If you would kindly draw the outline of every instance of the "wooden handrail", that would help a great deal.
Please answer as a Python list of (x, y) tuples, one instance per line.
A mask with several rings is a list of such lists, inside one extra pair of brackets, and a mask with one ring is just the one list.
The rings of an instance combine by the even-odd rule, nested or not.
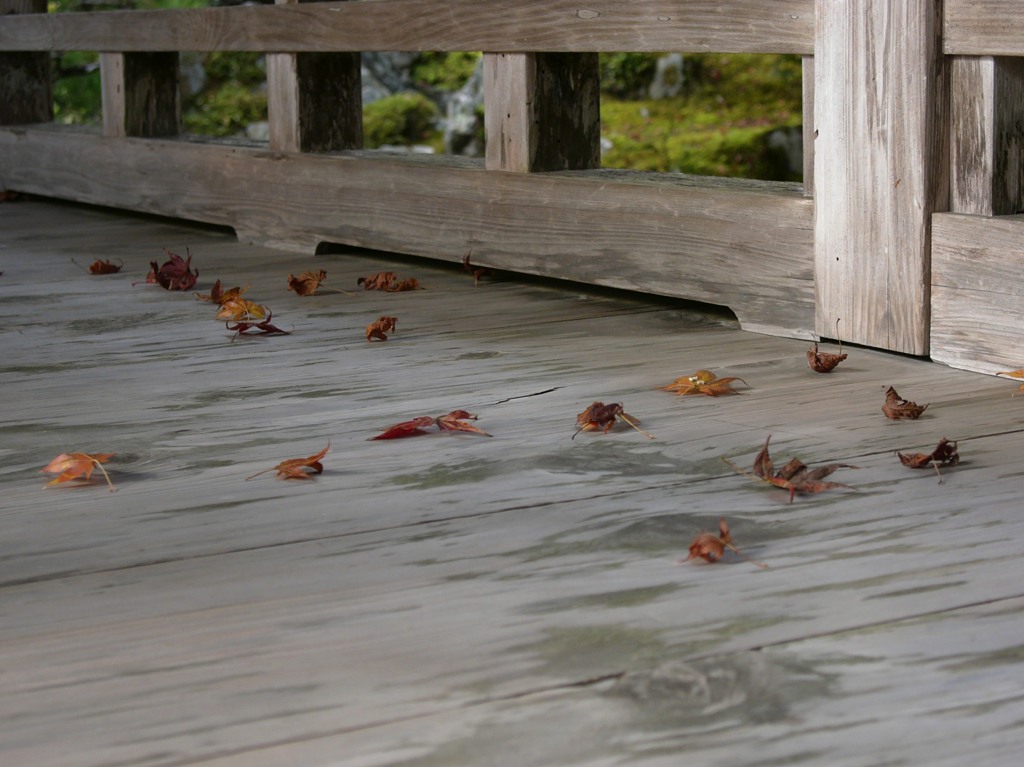
[(206, 51), (313, 52), (342, 51), (422, 51), (585, 52), (638, 51), (809, 53), (813, 50), (814, 0), (590, 0), (504, 0), (500, 3), (469, 0), (354, 0), (339, 2), (247, 7), (29, 15), (0, 18), (0, 51), (88, 50), (113, 52)]
[(943, 47), (945, 54), (984, 56), (1024, 56), (1024, 5), (1018, 0), (945, 0), (944, 11)]

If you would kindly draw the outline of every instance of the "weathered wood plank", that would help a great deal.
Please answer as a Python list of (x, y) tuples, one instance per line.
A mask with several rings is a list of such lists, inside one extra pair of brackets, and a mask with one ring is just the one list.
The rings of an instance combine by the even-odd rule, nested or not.
[(100, 53), (103, 131), (106, 137), (157, 137), (174, 136), (179, 133), (181, 121), (181, 107), (179, 73), (179, 54), (175, 52), (153, 53)]
[(436, 158), (420, 160), (366, 155), (312, 156), (273, 153), (258, 148), (170, 141), (109, 143), (96, 136), (53, 129), (0, 131), (0, 185), (18, 190), (232, 226), (242, 238), (312, 252), (319, 242), (327, 241), (456, 261), (472, 250), (474, 262), (499, 268), (728, 305), (748, 328), (779, 334), (809, 336), (813, 318), (811, 202), (796, 185), (596, 171), (534, 176), (486, 172), (479, 164)]
[[(53, 111), (50, 56), (44, 53), (12, 52), (2, 51), (0, 55), (0, 124), (27, 124), (53, 120)], [(0, 25), (15, 14), (45, 14), (47, 9), (46, 0), (0, 0)]]
[[(269, 135), (270, 148), (279, 151), (332, 151), (363, 148), (361, 73), (360, 55), (356, 52), (336, 53), (269, 53), (266, 61)], [(317, 0), (277, 0), (279, 6)]]
[(951, 62), (951, 149), (950, 208), (952, 212), (989, 216), (1014, 214), (1024, 211), (1024, 60), (986, 57), (954, 57)]
[(945, 0), (944, 11), (943, 49), (946, 54), (981, 56), (1024, 56), (1024, 18), (1018, 0)]
[(484, 54), (483, 70), (485, 99), (486, 169), (514, 172), (533, 172), (592, 169), (600, 166), (600, 74), (597, 54), (531, 53)]
[(654, 51), (808, 53), (812, 50), (814, 15), (813, 0), (691, 0), (683, 4), (669, 0), (635, 0), (626, 6), (616, 0), (591, 0), (584, 9), (571, 0), (517, 0), (496, 5), (468, 0), (379, 0), (355, 2), (149, 12), (141, 11), (82, 14), (52, 14), (39, 19), (15, 18), (0, 20), (0, 50), (202, 51), (241, 50), (280, 52), (378, 51), (403, 50), (534, 52)]
[[(50, 203), (0, 204), (0, 325), (6, 329), (0, 376), (7, 400), (0, 477), (5, 542), (0, 557), (5, 693), (0, 700), (0, 761), (32, 765), (321, 764), (329, 747), (352, 763), (482, 763), (509, 743), (531, 742), (537, 765), (612, 756), (632, 764), (663, 759), (656, 747), (686, 737), (695, 753), (763, 754), (764, 735), (781, 763), (817, 745), (833, 764), (860, 760), (867, 742), (889, 743), (911, 763), (927, 763), (928, 746), (960, 760), (1002, 753), (989, 738), (1019, 720), (1017, 670), (1020, 518), (1015, 384), (859, 348), (827, 378), (807, 369), (803, 343), (757, 336), (680, 308), (493, 279), (474, 287), (470, 275), (429, 263), (340, 254), (316, 258), (239, 244), (226, 233)], [(207, 303), (137, 284), (162, 246), (192, 250), (203, 290), (218, 277), (271, 307), (289, 337), (231, 341)], [(775, 458), (857, 463), (832, 476), (858, 488), (796, 500), (730, 471), (719, 456), (750, 462), (769, 431)], [(111, 464), (119, 490), (43, 488), (38, 466), (69, 446), (120, 453)], [(285, 289), (285, 274), (323, 266), (329, 273), (325, 287), (353, 289), (356, 276), (387, 267), (422, 279), (426, 289), (406, 294), (330, 293), (303, 299)], [(476, 411), (493, 438), (441, 434), (388, 444), (364, 439), (395, 420), (462, 406)], [(769, 564), (675, 565), (693, 534), (722, 515), (732, 522), (738, 546)], [(575, 413), (595, 398), (623, 401), (657, 436), (652, 442), (629, 430), (570, 438)], [(679, 399), (654, 387), (701, 366), (746, 378), (744, 397)], [(243, 478), (288, 456), (310, 453), (332, 439), (324, 474), (305, 484)], [(963, 462), (937, 483), (933, 472), (905, 469), (891, 451), (931, 449), (939, 433), (959, 440)], [(931, 406), (919, 422), (889, 422), (877, 411), (887, 383)], [(641, 693), (651, 670), (666, 672), (670, 690), (709, 690), (703, 706)], [(386, 344), (366, 344), (360, 331), (367, 318), (386, 312), (399, 315), (399, 332)], [(941, 711), (948, 735), (914, 739), (903, 725)], [(123, 259), (123, 274), (92, 278), (67, 260)], [(593, 683), (596, 676), (627, 674), (639, 685), (630, 696)], [(961, 609), (987, 601), (1004, 602), (1006, 610)], [(560, 710), (557, 736), (546, 736), (552, 710)], [(957, 700), (928, 692), (956, 685)], [(935, 705), (906, 705), (915, 694)]]
[(928, 353), (930, 214), (945, 207), (948, 190), (942, 56), (939, 48), (940, 4), (934, 0), (852, 2), (845, 0), (819, 0), (817, 7), (817, 30), (815, 50), (815, 244), (816, 328), (820, 335), (833, 335), (836, 321), (842, 319), (843, 336), (853, 342), (918, 355)]
[(1021, 311), (1024, 294), (1021, 276), (1024, 265), (1024, 216), (1004, 217), (994, 219), (954, 214), (935, 215), (933, 223), (933, 281), (932, 358), (959, 368), (989, 373), (1019, 369), (1024, 359), (1024, 316)]

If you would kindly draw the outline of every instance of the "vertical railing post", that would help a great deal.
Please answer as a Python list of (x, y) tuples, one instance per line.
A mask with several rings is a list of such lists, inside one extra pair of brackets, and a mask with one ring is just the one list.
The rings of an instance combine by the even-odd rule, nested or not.
[[(46, 52), (4, 52), (0, 53), (0, 124), (12, 125), (53, 121), (53, 109), (50, 54)], [(47, 9), (47, 0), (0, 0), (0, 14), (27, 13), (45, 13)]]
[(537, 172), (563, 170), (579, 170), (600, 167), (599, 65), (597, 53), (484, 53), (485, 128), (486, 140), (485, 161), (487, 169), (517, 172)]
[(181, 102), (179, 80), (179, 54), (175, 52), (136, 52), (132, 53), (100, 53), (102, 120), (104, 135), (110, 137), (150, 137), (173, 136), (180, 132), (181, 116)]
[(940, 41), (942, 0), (817, 0), (814, 70), (816, 144), (814, 148), (816, 333), (833, 336), (838, 319), (844, 340), (921, 356), (929, 352), (931, 215), (948, 207), (948, 86)]
[(814, 56), (802, 56), (802, 133), (803, 155), (803, 178), (804, 196), (809, 197), (814, 197), (814, 163), (816, 131), (814, 121)]
[[(278, 151), (295, 152), (331, 151), (363, 148), (361, 57), (359, 52), (337, 52), (333, 53), (275, 53), (267, 55), (268, 112), (270, 148)], [(308, 0), (276, 0), (277, 4), (291, 4)]]
[(951, 60), (951, 176), (950, 209), (954, 212), (986, 216), (1009, 215), (1024, 212), (1024, 59), (1015, 58), (958, 56)]

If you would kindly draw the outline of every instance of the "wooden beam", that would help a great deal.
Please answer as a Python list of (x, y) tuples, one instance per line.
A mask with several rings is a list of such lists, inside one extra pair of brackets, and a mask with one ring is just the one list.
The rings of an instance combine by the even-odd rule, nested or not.
[(934, 360), (960, 368), (988, 373), (1021, 369), (1024, 364), (1024, 286), (1020, 275), (1024, 274), (1024, 216), (989, 218), (949, 213), (936, 215), (933, 220), (933, 250), (931, 355)]
[(484, 54), (486, 166), (489, 170), (524, 172), (591, 169), (600, 165), (600, 107), (598, 54), (522, 53)]
[(939, 45), (942, 3), (938, 0), (818, 0), (815, 57), (815, 273), (818, 334), (833, 335), (837, 319), (842, 321), (843, 337), (849, 341), (916, 355), (929, 353), (930, 214), (947, 207), (948, 167), (943, 59)]
[(951, 211), (985, 216), (1010, 215), (1024, 211), (1024, 59), (981, 57), (954, 57), (951, 62)]
[(603, 170), (528, 175), (485, 171), (481, 163), (457, 158), (396, 158), (368, 152), (337, 155), (289, 154), (248, 147), (153, 139), (116, 141), (58, 127), (0, 129), (0, 187), (234, 227), (246, 241), (312, 252), (320, 242), (334, 242), (459, 262), (469, 250), (481, 265), (730, 306), (747, 329), (777, 334), (810, 337), (813, 321), (812, 201), (804, 198), (800, 185)]
[(476, 0), (373, 0), (369, 2), (338, 2), (258, 7), (210, 8), (77, 14), (51, 14), (43, 18), (11, 18), (0, 20), (0, 50), (203, 51), (219, 50), (285, 52), (426, 50), (441, 51), (569, 52), (636, 51), (812, 53), (815, 0), (630, 0), (588, 0), (585, 7), (575, 0), (507, 0), (501, 3), (482, 3)]
[(179, 54), (175, 52), (155, 53), (100, 53), (101, 95), (104, 135), (111, 137), (159, 137), (176, 135), (180, 132), (181, 108), (179, 77)]
[[(281, 151), (331, 151), (362, 148), (363, 140), (361, 78), (361, 58), (359, 52), (335, 52), (331, 53), (273, 53), (266, 56), (269, 136), (270, 147)], [(278, 5), (294, 5), (308, 0), (277, 0)]]
[(1019, 0), (945, 0), (944, 15), (943, 48), (945, 53), (957, 55), (1024, 56), (1024, 13)]
[[(53, 119), (53, 111), (50, 55), (45, 52), (0, 52), (0, 124), (12, 125), (48, 122)], [(46, 15), (47, 7), (46, 0), (0, 0), (0, 24), (12, 19), (15, 14)]]
[(814, 56), (803, 56), (802, 61), (802, 115), (803, 169), (803, 184), (805, 196), (814, 197), (814, 168), (815, 142), (818, 133), (815, 128), (814, 111), (815, 94), (814, 87)]

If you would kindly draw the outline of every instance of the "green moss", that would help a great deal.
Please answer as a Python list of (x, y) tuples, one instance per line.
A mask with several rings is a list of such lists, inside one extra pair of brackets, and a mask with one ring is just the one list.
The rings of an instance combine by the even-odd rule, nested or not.
[(766, 136), (779, 127), (800, 125), (802, 119), (800, 58), (793, 56), (782, 56), (706, 54), (692, 57), (685, 70), (690, 74), (679, 97), (660, 100), (638, 100), (603, 96), (601, 110), (603, 135), (614, 147), (602, 156), (604, 167), (712, 175), (722, 175), (784, 180), (800, 180), (790, 175), (781, 152), (766, 145)]
[(385, 144), (393, 144), (406, 145), (424, 142), (431, 138), (435, 131), (435, 122), (438, 115), (437, 107), (427, 97), (415, 92), (407, 92), (393, 95), (364, 106), (364, 140), (366, 148), (375, 148)]
[(200, 92), (183, 103), (183, 123), (186, 132), (215, 136), (230, 136), (243, 132), (249, 123), (267, 119), (267, 100), (265, 90), (265, 58), (260, 54), (249, 52), (217, 52), (206, 55), (203, 59), (208, 84)]
[(426, 52), (420, 54), (412, 64), (410, 74), (412, 80), (418, 88), (439, 91), (456, 91), (462, 88), (474, 72), (481, 54), (474, 52), (454, 52), (444, 53)]

